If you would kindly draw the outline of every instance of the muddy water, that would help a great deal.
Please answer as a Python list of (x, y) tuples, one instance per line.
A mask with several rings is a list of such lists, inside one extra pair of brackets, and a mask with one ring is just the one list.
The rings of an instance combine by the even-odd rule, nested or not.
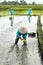
[[(4, 46), (3, 54), (4, 53), (5, 57), (4, 58), (2, 53), (2, 56), (0, 57), (1, 60), (3, 59), (3, 62), (1, 63), (1, 65), (3, 64), (3, 65), (38, 65), (39, 64), (39, 65), (42, 65), (42, 63), (41, 63), (40, 54), (39, 54), (39, 49), (38, 49), (38, 41), (37, 41), (37, 35), (34, 38), (29, 38), (27, 37), (27, 46), (25, 46), (23, 45), (23, 41), (19, 40), (18, 45), (14, 47), (14, 49), (13, 50), (9, 47), (12, 46), (14, 43), (13, 41), (15, 41), (15, 38), (16, 38), (16, 32), (20, 26), (24, 26), (27, 27), (28, 30), (28, 32), (35, 32), (36, 33), (36, 30), (37, 30), (37, 17), (34, 17), (34, 16), (31, 17), (31, 22), (29, 23), (28, 17), (27, 16), (14, 16), (14, 26), (12, 28), (11, 27), (9, 28), (10, 24), (8, 23), (9, 25), (6, 24), (7, 23), (8, 17), (5, 18), (4, 20), (6, 19), (6, 23), (4, 25), (6, 24), (8, 29), (5, 30), (4, 33), (1, 34), (1, 36), (0, 36), (0, 41), (3, 45), (2, 46)], [(15, 23), (17, 24), (17, 27), (15, 28)], [(22, 22), (22, 23), (20, 23), (19, 25), (18, 24), (19, 22)], [(5, 28), (3, 30), (7, 27), (5, 26)], [(5, 41), (2, 41), (2, 39)], [(3, 26), (3, 23), (2, 23)], [(9, 52), (9, 51), (11, 51)], [(9, 20), (10, 21), (10, 20)], [(3, 35), (2, 34), (3, 34)], [(3, 57), (3, 58), (2, 57)], [(2, 58), (2, 59), (1, 59)], [(0, 61), (1, 62), (1, 61)]]

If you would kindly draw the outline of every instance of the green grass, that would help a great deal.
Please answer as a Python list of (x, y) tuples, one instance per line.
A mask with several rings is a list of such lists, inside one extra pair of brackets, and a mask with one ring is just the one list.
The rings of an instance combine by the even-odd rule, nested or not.
[[(14, 11), (14, 15), (23, 15), (26, 14), (24, 15), (28, 14), (28, 10), (23, 10), (25, 9), (21, 10)], [(30, 15), (43, 15), (43, 10), (32, 10), (32, 14)], [(1, 11), (0, 12), (0, 16), (5, 16), (10, 15), (10, 14), (9, 10), (3, 10)]]
[[(43, 34), (41, 33), (43, 33), (42, 28), (40, 25), (37, 25), (37, 26), (38, 38), (39, 44), (41, 48), (41, 49), (43, 53), (43, 39), (42, 38)], [(36, 22), (40, 24), (41, 20), (40, 22), (40, 15), (38, 18), (38, 22)]]
[(12, 7), (14, 10), (14, 15), (23, 15), (26, 14), (24, 15), (28, 14), (28, 9), (31, 8), (32, 8), (32, 14), (30, 15), (43, 15), (43, 5), (0, 5), (0, 16), (10, 15), (9, 11)]
[(11, 8), (16, 9), (21, 9), (22, 8), (27, 9), (32, 8), (34, 10), (43, 10), (43, 4), (41, 5), (32, 5), (28, 4), (30, 5), (0, 5), (0, 8), (6, 9), (4, 8), (9, 9)]
[(43, 15), (43, 10), (33, 10), (33, 14), (38, 15)]

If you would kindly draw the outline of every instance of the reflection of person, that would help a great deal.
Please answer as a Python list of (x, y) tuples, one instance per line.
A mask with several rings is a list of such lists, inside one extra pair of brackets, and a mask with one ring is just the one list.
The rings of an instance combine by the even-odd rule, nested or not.
[(23, 45), (21, 49), (21, 57), (20, 62), (21, 60), (20, 64), (23, 65), (27, 65), (28, 63), (28, 56), (27, 58), (28, 55), (27, 50), (28, 50), (27, 46), (25, 46)]
[(10, 12), (11, 17), (10, 15), (11, 24), (9, 25), (13, 26), (13, 22), (14, 16), (14, 11), (11, 7)]
[[(19, 40), (19, 39), (23, 40), (23, 41), (26, 46), (26, 38), (28, 34), (27, 30), (28, 29), (24, 27), (20, 27), (17, 32), (17, 36), (15, 42), (15, 44), (17, 44)], [(22, 39), (21, 37), (22, 35)]]
[(28, 11), (28, 16), (29, 14), (28, 20), (30, 23), (31, 12), (32, 14), (32, 10), (31, 7)]

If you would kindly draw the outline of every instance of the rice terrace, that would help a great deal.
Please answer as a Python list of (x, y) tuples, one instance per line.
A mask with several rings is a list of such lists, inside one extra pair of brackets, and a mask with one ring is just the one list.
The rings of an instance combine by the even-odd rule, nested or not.
[(30, 3), (26, 3), (26, 1), (24, 0), (20, 0), (20, 2), (16, 1), (8, 1), (8, 2), (5, 0), (1, 2), (0, 3), (0, 65), (39, 65), (37, 64), (42, 65), (43, 65), (43, 4), (38, 4), (34, 2)]

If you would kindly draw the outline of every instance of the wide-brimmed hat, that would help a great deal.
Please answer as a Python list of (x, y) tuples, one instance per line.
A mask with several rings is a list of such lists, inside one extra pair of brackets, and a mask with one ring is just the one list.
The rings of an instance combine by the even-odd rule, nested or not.
[(25, 34), (27, 32), (27, 28), (25, 27), (20, 27), (19, 30), (20, 33)]

